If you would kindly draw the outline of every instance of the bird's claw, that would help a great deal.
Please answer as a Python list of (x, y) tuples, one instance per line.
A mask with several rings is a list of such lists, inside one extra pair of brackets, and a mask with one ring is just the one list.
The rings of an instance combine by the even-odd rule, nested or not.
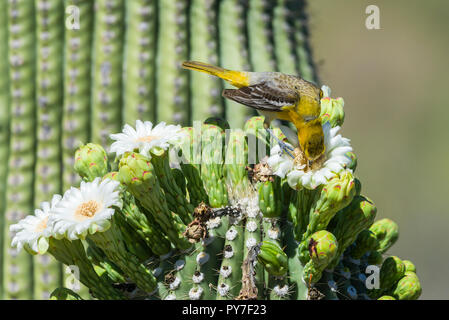
[(274, 134), (272, 130), (268, 128), (267, 131), (270, 135), (272, 137), (277, 141), (282, 151), (284, 152), (294, 159), (295, 159), (295, 156), (290, 152), (295, 150), (294, 149), (292, 146), (291, 146), (282, 141), (275, 135)]

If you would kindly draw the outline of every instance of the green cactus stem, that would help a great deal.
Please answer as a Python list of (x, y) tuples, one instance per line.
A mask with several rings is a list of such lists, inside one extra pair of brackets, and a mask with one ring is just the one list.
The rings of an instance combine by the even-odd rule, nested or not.
[(119, 168), (119, 178), (121, 182), (127, 186), (133, 195), (148, 212), (150, 212), (154, 219), (159, 225), (170, 241), (180, 250), (188, 249), (192, 245), (181, 235), (185, 232), (186, 226), (179, 217), (174, 215), (169, 211), (168, 206), (154, 170), (154, 168), (149, 159), (139, 154), (133, 153), (129, 153), (124, 155), (120, 161)]
[(91, 88), (91, 73), (93, 29), (94, 5), (94, 1), (65, 0), (64, 4), (66, 8), (73, 6), (78, 8), (83, 27), (79, 29), (73, 28), (65, 28), (64, 57), (64, 86), (63, 109), (63, 116), (62, 120), (63, 128), (61, 135), (63, 158), (63, 189), (65, 190), (72, 186), (79, 185), (80, 178), (74, 170), (74, 153), (79, 146), (90, 140), (90, 120), (89, 116), (90, 112)]
[(157, 113), (156, 111), (158, 121), (175, 122), (183, 125), (187, 125), (189, 121), (188, 94), (188, 73), (181, 69), (181, 62), (187, 60), (188, 54), (187, 49), (188, 45), (187, 11), (187, 2), (181, 1), (160, 1), (158, 3), (158, 17), (159, 17), (156, 67), (156, 76), (158, 80), (156, 83)]
[(91, 290), (94, 297), (101, 299), (110, 299), (117, 300), (124, 299), (123, 295), (112, 287), (112, 285), (104, 279), (99, 277), (92, 266), (92, 265), (87, 257), (81, 240), (72, 240), (62, 239), (58, 240), (50, 237), (49, 242), (48, 252), (58, 260), (68, 266), (76, 266), (79, 270), (79, 280)]
[[(9, 138), (9, 119), (10, 115), (9, 98), (9, 76), (4, 76), (0, 78), (0, 233), (3, 235), (6, 229), (4, 229), (5, 217), (5, 204), (6, 180), (8, 168)], [(0, 4), (0, 55), (5, 58), (0, 61), (0, 73), (3, 75), (9, 75), (8, 40), (8, 23), (7, 2), (2, 1)], [(4, 298), (3, 297), (3, 269), (3, 263), (0, 263), (0, 299)], [(0, 236), (0, 256), (4, 257), (4, 237)]]
[[(27, 212), (31, 212), (33, 205), (33, 193), (35, 152), (35, 121), (36, 115), (35, 92), (35, 81), (27, 82), (23, 79), (34, 79), (35, 71), (35, 54), (36, 36), (35, 32), (36, 27), (34, 3), (29, 1), (14, 1), (7, 4), (7, 10), (9, 61), (9, 73), (10, 77), (9, 88), (9, 113), (12, 117), (9, 123), (10, 134), (8, 167), (4, 229), (9, 231), (9, 226), (25, 216)], [(10, 232), (5, 231), (2, 235), (7, 246), (3, 252), (3, 298), (8, 299), (31, 299), (33, 294), (32, 281), (32, 258), (24, 252), (19, 253), (8, 245), (12, 236)]]
[(123, 117), (124, 123), (134, 123), (139, 119), (144, 119), (148, 121), (155, 121), (155, 65), (156, 53), (154, 49), (156, 44), (156, 22), (157, 20), (156, 1), (146, 0), (138, 0), (136, 1), (125, 1), (126, 13), (126, 32), (124, 48), (125, 51), (124, 56), (124, 94)]
[[(37, 127), (36, 135), (37, 141), (36, 150), (37, 154), (35, 167), (34, 196), (35, 206), (51, 198), (53, 194), (61, 192), (61, 171), (60, 167), (61, 155), (61, 150), (59, 142), (61, 131), (61, 114), (63, 73), (62, 57), (63, 47), (63, 31), (60, 27), (63, 23), (63, 2), (44, 1), (40, 1), (36, 9), (37, 43), (36, 79)], [(50, 257), (45, 255), (39, 255), (34, 260), (34, 299), (50, 299), (51, 290), (61, 284), (61, 265)]]
[[(218, 47), (216, 23), (217, 14), (215, 8), (218, 2), (217, 0), (192, 0), (190, 6), (189, 18), (190, 26), (190, 53), (189, 60), (201, 61), (216, 65), (218, 62), (218, 56), (217, 49)], [(224, 113), (220, 91), (221, 83), (219, 79), (199, 73), (189, 73), (190, 80), (191, 104), (191, 122), (198, 121), (203, 121), (211, 116), (215, 116), (222, 117)]]
[(124, 38), (124, 30), (125, 18), (124, 1), (95, 0), (94, 36), (93, 59), (93, 67), (91, 113), (91, 124), (92, 142), (100, 144), (105, 147), (110, 144), (109, 134), (119, 131), (121, 127), (122, 109), (122, 69)]
[[(249, 70), (247, 45), (245, 35), (246, 34), (244, 18), (244, 6), (239, 0), (222, 0), (219, 4), (218, 24), (219, 28), (219, 49), (220, 65), (227, 69), (238, 70)], [(245, 107), (226, 98), (225, 103), (225, 112), (226, 118), (231, 126), (237, 128), (242, 127), (244, 123), (250, 116), (254, 115), (254, 111), (250, 108)], [(226, 83), (223, 87), (230, 88), (230, 85)], [(229, 21), (235, 22), (229, 25)]]
[(165, 194), (168, 206), (169, 209), (180, 216), (182, 221), (186, 224), (190, 223), (193, 219), (192, 216), (194, 208), (192, 204), (190, 204), (182, 191), (177, 184), (173, 174), (170, 168), (168, 153), (162, 149), (153, 149), (151, 152), (151, 162), (154, 168), (155, 173), (162, 188), (166, 190)]
[[(330, 223), (328, 230), (332, 232), (337, 239), (339, 247), (337, 257), (339, 257), (346, 249), (349, 245), (355, 241), (359, 233), (365, 229), (370, 227), (374, 221), (377, 212), (376, 208), (371, 200), (362, 196), (355, 196), (350, 204), (345, 208), (338, 212)], [(328, 267), (331, 268), (337, 264), (338, 259), (334, 259), (334, 262)]]

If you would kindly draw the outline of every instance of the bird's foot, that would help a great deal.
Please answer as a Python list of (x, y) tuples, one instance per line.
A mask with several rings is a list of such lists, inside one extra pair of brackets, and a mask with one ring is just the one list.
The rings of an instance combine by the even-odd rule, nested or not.
[(291, 146), (282, 141), (275, 135), (271, 129), (268, 128), (266, 129), (270, 136), (274, 138), (278, 143), (282, 151), (284, 152), (294, 159), (295, 159), (295, 157), (292, 153), (293, 150), (294, 152), (294, 148)]

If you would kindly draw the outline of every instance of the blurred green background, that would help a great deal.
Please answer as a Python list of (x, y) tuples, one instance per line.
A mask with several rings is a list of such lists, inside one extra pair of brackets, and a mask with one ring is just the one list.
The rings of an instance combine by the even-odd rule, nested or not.
[[(415, 263), (423, 289), (422, 299), (449, 299), (449, 168), (449, 101), (447, 97), (449, 90), (449, 36), (449, 1), (439, 0), (397, 0), (393, 1), (335, 0), (311, 0), (309, 4), (310, 31), (314, 57), (317, 63), (321, 82), (331, 87), (333, 97), (342, 96), (345, 101), (346, 118), (342, 133), (351, 140), (359, 161), (357, 173), (363, 183), (363, 192), (375, 202), (378, 208), (378, 218), (390, 217), (400, 225), (400, 238), (389, 254), (409, 259)], [(365, 26), (365, 8), (369, 5), (377, 5), (380, 10), (380, 30), (368, 30)]]

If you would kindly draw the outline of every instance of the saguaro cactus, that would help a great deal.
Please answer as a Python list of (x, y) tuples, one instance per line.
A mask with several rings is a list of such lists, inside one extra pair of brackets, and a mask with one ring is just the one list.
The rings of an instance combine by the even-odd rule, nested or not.
[[(88, 254), (90, 262), (82, 257), (81, 277), (95, 298), (105, 299), (239, 299), (418, 299), (421, 289), (414, 265), (397, 257), (381, 258), (380, 288), (368, 289), (366, 273), (373, 252), (384, 252), (397, 240), (397, 227), (391, 220), (383, 219), (373, 224), (377, 211), (372, 201), (360, 194), (361, 189), (354, 179), (353, 153), (347, 139), (338, 134), (338, 127), (325, 130), (326, 160), (311, 169), (306, 169), (284, 154), (279, 154), (279, 145), (272, 146), (270, 155), (254, 165), (248, 163), (248, 137), (242, 130), (230, 131), (208, 123), (198, 127), (199, 133), (162, 123), (154, 127), (150, 122), (136, 121), (136, 130), (127, 125), (122, 133), (111, 135), (114, 142), (110, 149), (118, 157), (118, 172), (110, 172), (106, 152), (101, 146), (90, 143), (76, 151), (75, 169), (84, 180), (79, 189), (71, 188), (62, 196), (54, 195), (51, 206), (42, 204), (45, 215), (37, 211), (10, 228), (17, 232), (12, 244), (34, 254), (49, 253), (63, 263), (71, 263), (85, 252), (79, 245), (62, 256), (55, 245), (87, 239), (89, 243)], [(207, 198), (197, 204), (197, 194), (186, 187), (174, 173), (179, 160), (199, 170), (196, 179), (202, 179)], [(254, 117), (247, 125), (247, 132), (258, 133), (249, 128), (262, 128), (263, 117)], [(198, 158), (189, 154), (195, 135), (201, 138)], [(135, 284), (134, 292), (112, 290)], [(53, 297), (72, 299), (74, 294), (58, 295), (58, 288)], [(260, 138), (268, 147), (270, 142), (263, 129)], [(96, 275), (91, 272), (93, 265), (102, 282), (91, 282)], [(227, 128), (223, 122), (210, 119), (206, 123), (216, 122)], [(330, 162), (334, 171), (326, 170)], [(199, 163), (190, 163), (195, 158), (200, 159)], [(159, 232), (157, 239), (152, 235)]]
[[(416, 299), (421, 291), (414, 266), (405, 260), (406, 271), (388, 282), (388, 287), (368, 291), (362, 279), (367, 265), (384, 263), (383, 255), (397, 238), (397, 227), (390, 219), (373, 222), (376, 211), (371, 201), (361, 195), (361, 184), (354, 175), (357, 160), (348, 142), (337, 133), (344, 120), (343, 100), (326, 97), (322, 100), (322, 120), (327, 123), (326, 134), (334, 137), (327, 156), (337, 155), (333, 162), (335, 175), (299, 170), (269, 142), (260, 117), (254, 117), (250, 109), (221, 98), (222, 82), (203, 74), (186, 72), (179, 68), (184, 59), (199, 60), (241, 70), (276, 71), (302, 75), (305, 79), (317, 82), (309, 44), (304, 0), (248, 1), (226, 0), (66, 0), (0, 1), (0, 93), (0, 206), (1, 262), (0, 293), (2, 298), (46, 298), (59, 299), (78, 299), (90, 297), (101, 299), (318, 299), (375, 298)], [(73, 292), (65, 288), (60, 272), (61, 264), (79, 266), (84, 292)], [(74, 192), (86, 193), (87, 187), (114, 198), (118, 202), (102, 203), (106, 198), (72, 204)], [(75, 223), (67, 218), (69, 210), (80, 219)], [(273, 129), (278, 138), (288, 141), (279, 130)], [(15, 247), (36, 255), (33, 259)], [(125, 123), (129, 124), (122, 133), (115, 135)], [(386, 279), (391, 270), (385, 261)], [(143, 121), (161, 122), (156, 127)], [(184, 127), (170, 126), (166, 123), (180, 124)]]

